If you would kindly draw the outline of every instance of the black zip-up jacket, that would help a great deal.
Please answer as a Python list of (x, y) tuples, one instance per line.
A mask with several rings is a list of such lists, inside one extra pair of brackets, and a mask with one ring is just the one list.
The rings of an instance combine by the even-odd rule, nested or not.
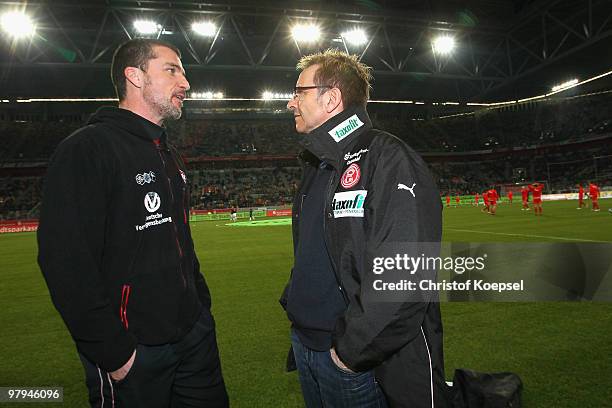
[[(301, 204), (304, 191), (315, 175), (318, 163), (323, 160), (336, 170), (327, 189), (324, 238), (336, 277), (348, 306), (337, 322), (332, 334), (333, 344), (341, 360), (352, 370), (361, 371), (373, 369), (391, 407), (447, 407), (447, 398), (443, 364), (442, 324), (437, 294), (431, 292), (419, 301), (407, 298), (397, 301), (389, 301), (383, 297), (371, 299), (372, 263), (374, 257), (389, 256), (405, 248), (418, 248), (428, 255), (435, 256), (441, 239), (441, 205), (437, 188), (425, 163), (411, 148), (391, 134), (374, 129), (364, 107), (344, 110), (304, 137), (302, 143), (306, 149), (301, 155), (304, 173), (293, 207), (293, 229), (294, 249), (298, 244), (300, 224), (310, 222), (301, 218)], [(286, 305), (291, 279), (281, 298), (281, 304)]]
[(165, 129), (125, 109), (105, 107), (97, 111), (86, 126), (76, 131), (59, 145), (51, 159), (45, 181), (38, 237), (39, 253), (38, 260), (54, 303), (82, 354), (106, 371), (114, 371), (128, 361), (137, 344), (155, 345), (176, 342), (186, 334), (198, 318), (203, 306), (210, 309), (209, 290), (200, 272), (188, 224), (188, 189), (184, 166), (176, 151), (167, 144)]

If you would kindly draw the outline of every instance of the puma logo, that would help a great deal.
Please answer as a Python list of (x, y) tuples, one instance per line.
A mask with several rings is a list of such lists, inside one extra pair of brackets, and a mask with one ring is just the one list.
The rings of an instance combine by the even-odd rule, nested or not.
[(414, 196), (412, 197), (416, 197), (414, 191), (413, 191), (416, 185), (416, 183), (413, 183), (412, 187), (409, 187), (403, 184), (399, 183), (398, 186), (398, 190), (402, 190), (401, 189), (410, 191), (410, 193)]

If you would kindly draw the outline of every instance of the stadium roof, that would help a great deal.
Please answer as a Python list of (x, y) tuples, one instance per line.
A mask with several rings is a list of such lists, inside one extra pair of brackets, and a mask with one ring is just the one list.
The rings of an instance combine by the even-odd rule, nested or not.
[[(0, 97), (90, 97), (113, 96), (108, 71), (114, 49), (123, 41), (139, 36), (133, 22), (139, 18), (158, 24), (150, 36), (174, 43), (183, 51), (183, 60), (194, 91), (220, 90), (229, 97), (258, 97), (265, 90), (289, 93), (296, 79), (295, 63), (301, 55), (329, 47), (344, 48), (375, 69), (374, 99), (446, 100), (479, 102), (525, 97), (549, 91), (552, 85), (577, 76), (581, 79), (612, 69), (612, 55), (609, 51), (612, 32), (612, 3), (604, 0), (521, 0), (438, 1), (430, 0), (375, 0), (245, 1), (201, 2), (179, 1), (30, 1), (26, 3), (0, 0), (0, 11), (22, 10), (32, 16), (37, 31), (31, 38), (16, 40), (3, 32), (0, 38)], [(301, 21), (321, 26), (322, 39), (311, 44), (298, 43), (291, 36), (291, 27)], [(453, 36), (458, 47), (447, 57), (433, 52), (431, 41), (439, 35)], [(364, 29), (368, 40), (355, 47), (343, 40), (341, 32), (356, 27)], [(212, 37), (201, 36), (191, 29), (196, 21), (212, 21), (217, 28)]]

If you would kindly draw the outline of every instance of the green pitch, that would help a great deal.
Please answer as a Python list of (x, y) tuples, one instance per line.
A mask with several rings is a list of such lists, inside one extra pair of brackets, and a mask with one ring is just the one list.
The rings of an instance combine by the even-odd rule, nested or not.
[[(470, 368), (481, 371), (513, 371), (520, 375), (524, 383), (525, 407), (611, 407), (612, 303), (455, 303), (442, 305), (445, 328), (445, 351), (447, 378), (451, 378), (455, 368)], [(267, 219), (251, 224), (259, 228), (239, 228), (224, 221), (205, 221), (192, 224), (194, 238), (204, 273), (211, 289), (224, 374), (233, 407), (303, 407), (296, 373), (284, 373), (289, 325), (277, 301), (287, 279), (292, 262), (292, 249), (289, 225), (265, 225), (270, 221), (274, 224), (288, 221)], [(0, 235), (0, 259), (2, 283), (0, 287), (0, 386), (64, 386), (64, 403), (54, 406), (82, 408), (88, 405), (82, 377), (82, 368), (63, 323), (52, 305), (43, 279), (36, 265), (36, 242), (34, 233)], [(612, 241), (612, 215), (607, 212), (612, 200), (601, 200), (602, 211), (576, 210), (576, 202), (544, 203), (544, 217), (535, 217), (531, 211), (523, 212), (518, 204), (500, 206), (497, 216), (489, 216), (470, 206), (444, 209), (445, 240), (462, 241), (552, 241), (567, 242)]]
[(260, 220), (248, 221), (241, 221), (231, 222), (222, 224), (216, 223), (217, 226), (242, 227), (251, 227), (274, 226), (291, 226), (291, 218), (286, 217), (284, 218), (268, 218)]

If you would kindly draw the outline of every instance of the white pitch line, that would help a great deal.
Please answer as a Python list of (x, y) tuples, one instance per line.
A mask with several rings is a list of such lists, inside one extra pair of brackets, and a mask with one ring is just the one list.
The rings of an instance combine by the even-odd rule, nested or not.
[(487, 234), (518, 237), (535, 238), (551, 239), (576, 242), (574, 241), (587, 242), (605, 243), (610, 241), (591, 240), (587, 239), (573, 238), (550, 236), (539, 235), (523, 234), (504, 233), (498, 232), (482, 231), (462, 229), (446, 228), (442, 229), (448, 231), (465, 232), (474, 233)]

